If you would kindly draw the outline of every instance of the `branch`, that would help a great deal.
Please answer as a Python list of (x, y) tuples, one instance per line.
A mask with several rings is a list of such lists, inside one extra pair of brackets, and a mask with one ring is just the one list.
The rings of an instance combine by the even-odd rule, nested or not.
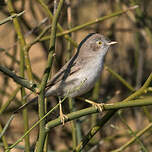
[[(129, 12), (127, 11), (133, 10), (139, 7), (137, 6), (139, 5), (134, 5), (136, 6), (133, 6), (125, 10), (121, 10), (106, 16), (99, 18), (93, 20), (81, 25), (75, 27), (70, 29), (71, 30), (67, 30), (63, 31), (63, 28), (61, 32), (62, 33), (57, 33), (57, 37), (64, 36), (70, 33), (80, 30), (92, 25), (106, 20), (112, 18), (123, 14)], [(48, 36), (46, 36), (42, 38), (41, 41), (44, 41), (49, 39), (50, 37)], [(76, 46), (75, 43), (74, 46)]]
[[(103, 109), (106, 110), (115, 110), (127, 108), (134, 107), (138, 107), (143, 106), (152, 105), (152, 98), (150, 97), (151, 98), (147, 98), (135, 100), (121, 102), (117, 102), (113, 104), (103, 104)], [(99, 112), (97, 108), (93, 107), (89, 107), (91, 108), (88, 108), (74, 112), (71, 113), (67, 115), (68, 118), (69, 119), (64, 121), (66, 122), (79, 118), (83, 116), (89, 115), (94, 113), (98, 113)], [(46, 128), (48, 128), (45, 130), (49, 131), (52, 128), (62, 124), (61, 120), (59, 119), (61, 118), (57, 118), (57, 119), (51, 121), (46, 124)]]
[[(145, 99), (132, 100), (128, 102), (127, 101), (121, 102), (117, 102), (113, 104), (104, 104), (104, 110), (115, 110), (123, 108), (136, 107), (152, 105), (152, 98), (143, 98)], [(65, 120), (65, 122), (67, 122), (81, 117), (84, 116), (96, 113), (98, 113), (98, 110), (94, 107), (91, 107), (84, 109), (74, 112), (67, 114), (68, 120)], [(8, 146), (8, 150), (12, 149), (13, 148), (19, 143), (23, 140), (24, 137), (28, 135), (31, 131), (33, 129), (44, 119), (50, 115), (53, 111), (57, 109), (60, 103), (59, 103), (55, 106), (39, 120), (36, 122), (34, 124), (26, 133), (17, 140), (14, 144), (9, 147)], [(46, 133), (52, 128), (62, 124), (60, 118), (58, 118), (49, 122), (45, 125), (45, 128), (43, 128)], [(103, 119), (105, 116), (104, 116), (101, 121), (99, 123), (97, 128), (100, 127), (101, 123), (102, 123), (107, 120), (105, 119)], [(63, 102), (66, 98), (65, 98), (61, 101)], [(94, 133), (95, 130), (91, 132)], [(106, 115), (107, 118), (107, 113)]]
[[(54, 16), (52, 23), (50, 39), (49, 51), (47, 65), (44, 73), (42, 79), (40, 87), (40, 94), (38, 99), (39, 109), (39, 118), (41, 119), (45, 114), (44, 105), (45, 91), (45, 87), (47, 83), (52, 65), (53, 61), (53, 56), (55, 49), (56, 32), (57, 28), (57, 22), (59, 18), (60, 13), (63, 5), (64, 0), (60, 0), (58, 6), (58, 7)], [(45, 124), (45, 120), (44, 118), (42, 122), (41, 120), (39, 131), (39, 137), (38, 142), (37, 142), (35, 151), (39, 151), (37, 152), (43, 151), (44, 144), (46, 135), (45, 128), (44, 130)]]
[(133, 137), (127, 142), (119, 148), (115, 150), (111, 151), (112, 152), (121, 152), (125, 150), (126, 148), (137, 140), (140, 138), (138, 137), (142, 137), (141, 136), (145, 134), (143, 133), (146, 133), (150, 128), (151, 130), (152, 124), (152, 123), (149, 123), (147, 126), (136, 134), (135, 137)]
[(13, 18), (19, 17), (20, 16), (24, 14), (26, 12), (24, 11), (21, 12), (17, 14), (18, 13), (16, 13), (6, 18), (1, 21), (0, 20), (0, 25), (1, 25), (13, 20)]
[[(115, 109), (110, 111), (105, 115), (104, 116), (100, 121), (99, 124), (95, 125), (82, 140), (78, 145), (74, 151), (74, 152), (81, 151), (92, 138), (106, 123), (117, 111), (117, 109), (116, 111)], [(136, 98), (145, 93), (146, 90), (152, 80), (152, 73), (151, 73), (146, 81), (142, 87), (134, 93), (132, 94), (127, 98), (122, 101), (122, 102), (126, 102), (130, 101), (135, 98)]]
[(38, 92), (37, 89), (37, 85), (34, 83), (30, 82), (27, 80), (19, 76), (18, 76), (13, 72), (6, 67), (0, 65), (0, 71), (2, 72), (11, 78), (17, 83), (21, 85), (21, 86), (26, 88), (32, 91), (33, 92), (37, 93)]

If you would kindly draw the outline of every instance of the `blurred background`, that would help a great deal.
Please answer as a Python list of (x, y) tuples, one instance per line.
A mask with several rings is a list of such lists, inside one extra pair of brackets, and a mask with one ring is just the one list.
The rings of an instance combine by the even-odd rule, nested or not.
[[(122, 10), (127, 10), (130, 6), (138, 5), (138, 8), (91, 25), (86, 25), (84, 28), (76, 30), (69, 34), (77, 44), (88, 34), (94, 32), (101, 33), (109, 39), (119, 43), (109, 50), (105, 60), (105, 65), (109, 67), (104, 69), (100, 78), (100, 79), (92, 90), (83, 97), (96, 101), (109, 103), (121, 101), (131, 94), (135, 90), (139, 89), (143, 84), (151, 73), (152, 65), (152, 1), (146, 0), (132, 0), (128, 1), (116, 0), (84, 0), (74, 1), (66, 0), (60, 16), (59, 22), (64, 31), (109, 15)], [(95, 151), (107, 152), (117, 148), (124, 144), (132, 137), (131, 130), (135, 133), (143, 128), (152, 120), (152, 116), (148, 117), (145, 111), (151, 114), (151, 106), (148, 106), (147, 109), (141, 108), (134, 108), (121, 110), (108, 122), (102, 130), (95, 135), (84, 151), (94, 152)], [(16, 14), (25, 10), (24, 14), (18, 17), (25, 40), (27, 44), (31, 43), (39, 34), (51, 24), (47, 11), (42, 6), (39, 0), (14, 0), (13, 4)], [(17, 74), (19, 75), (20, 51), (20, 47), (12, 20), (6, 24), (0, 25), (0, 64), (6, 66)], [(14, 81), (0, 72), (0, 103), (1, 107), (9, 100), (13, 93), (15, 93), (15, 97), (9, 103), (6, 109), (2, 112), (0, 112), (0, 123), (3, 128), (12, 113), (21, 103), (20, 90), (19, 92), (18, 86)], [(29, 53), (30, 60), (35, 83), (40, 83), (46, 65), (48, 53), (49, 43), (50, 27), (41, 39), (30, 48)], [(51, 151), (69, 151), (73, 149), (72, 134), (71, 127), (72, 123), (68, 121), (63, 128), (63, 125), (50, 130), (48, 137), (48, 149)], [(56, 73), (69, 59), (76, 52), (76, 47), (62, 36), (57, 36), (55, 55), (50, 77)], [(13, 144), (20, 136), (24, 134), (22, 111), (15, 116), (5, 135), (8, 144)], [(78, 143), (84, 135), (86, 135), (89, 130), (103, 115), (104, 114), (95, 114), (83, 117), (75, 122), (78, 136)], [(147, 151), (152, 151), (151, 130), (149, 132), (145, 133), (140, 139), (141, 143), (136, 142), (123, 151), (125, 152), (132, 151), (143, 151), (142, 144), (146, 147)], [(36, 103), (28, 107), (29, 125), (30, 126), (38, 120), (37, 107)], [(0, 2), (0, 21), (10, 16), (6, 2), (2, 0)], [(31, 151), (35, 144), (38, 136), (38, 128), (34, 128), (30, 134), (30, 139)], [(91, 106), (86, 103), (75, 98), (74, 106), (74, 110), (78, 110)], [(128, 88), (111, 73), (109, 69), (111, 69), (122, 77), (132, 86)], [(48, 100), (48, 109), (56, 105), (59, 100), (54, 97), (50, 97)], [(55, 5), (53, 0), (46, 0), (45, 3), (52, 13)], [(13, 151), (17, 152), (24, 151), (24, 141), (22, 141)], [(49, 120), (54, 119), (59, 116), (58, 110), (48, 117)], [(68, 101), (64, 103), (64, 113), (69, 113)], [(3, 151), (3, 143), (0, 139), (0, 151)], [(26, 71), (24, 76), (28, 79)], [(62, 31), (57, 30), (57, 34)], [(25, 93), (30, 93), (27, 89)], [(32, 94), (29, 99), (33, 96)]]

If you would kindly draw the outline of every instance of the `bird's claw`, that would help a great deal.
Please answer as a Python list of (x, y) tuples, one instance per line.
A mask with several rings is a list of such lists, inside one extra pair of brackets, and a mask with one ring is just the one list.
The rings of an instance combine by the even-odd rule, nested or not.
[(68, 117), (60, 111), (60, 119), (62, 124), (64, 125), (66, 119), (67, 121), (68, 119)]
[(97, 109), (98, 109), (99, 112), (102, 112), (104, 108), (104, 104), (102, 103), (92, 103), (92, 107), (93, 106)]

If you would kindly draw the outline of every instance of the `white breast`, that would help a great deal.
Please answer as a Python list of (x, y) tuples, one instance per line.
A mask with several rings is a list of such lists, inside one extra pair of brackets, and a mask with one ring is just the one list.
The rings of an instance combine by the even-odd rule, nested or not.
[(78, 72), (80, 73), (77, 73), (77, 79), (78, 77), (76, 84), (75, 84), (78, 89), (74, 92), (73, 90), (73, 93), (69, 96), (76, 97), (74, 96), (79, 96), (89, 91), (94, 85), (101, 73), (103, 66), (102, 68), (103, 63), (102, 65), (102, 60), (100, 56), (99, 57), (95, 59), (91, 59), (93, 60), (87, 64), (83, 69)]

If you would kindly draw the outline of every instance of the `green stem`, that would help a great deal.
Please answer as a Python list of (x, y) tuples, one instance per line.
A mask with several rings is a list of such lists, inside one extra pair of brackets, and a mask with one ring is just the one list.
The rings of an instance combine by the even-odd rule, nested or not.
[[(72, 140), (73, 146), (72, 147), (73, 149), (76, 148), (77, 142), (77, 134), (76, 125), (76, 121), (74, 120), (72, 121), (71, 122), (72, 136)], [(69, 105), (70, 113), (74, 111), (75, 111), (75, 109), (73, 105), (74, 103), (73, 99), (69, 97), (68, 99), (69, 103)]]
[(124, 100), (122, 101), (128, 101), (140, 96), (141, 95), (144, 93), (146, 93), (146, 89), (149, 85), (152, 80), (152, 73), (151, 73), (146, 81), (142, 87), (134, 93)]
[(36, 86), (37, 88), (36, 84), (35, 84), (31, 82), (30, 82), (22, 77), (18, 76), (13, 72), (6, 67), (5, 67), (1, 65), (0, 66), (0, 71), (7, 75), (11, 78), (17, 83), (21, 85), (21, 86), (26, 88), (32, 91), (33, 92), (37, 93), (38, 92)]
[(131, 10), (133, 10), (137, 8), (139, 6), (135, 5), (136, 6), (133, 6), (125, 10), (121, 10), (106, 16), (102, 17), (86, 23), (75, 27), (69, 30), (63, 32), (57, 35), (59, 36), (63, 36), (63, 35), (71, 33), (75, 31), (80, 30), (91, 25), (101, 22), (106, 20), (117, 16), (125, 13)]
[(13, 99), (17, 96), (16, 95), (20, 89), (22, 87), (18, 87), (12, 94), (9, 98), (8, 101), (4, 102), (6, 103), (2, 105), (0, 109), (0, 115), (4, 112), (11, 102), (13, 100), (15, 100)]
[(0, 25), (1, 25), (13, 20), (13, 18), (19, 17), (20, 16), (24, 14), (26, 12), (24, 11), (21, 12), (17, 14), (18, 13), (15, 13), (12, 15), (6, 18), (1, 21), (0, 20)]
[[(111, 112), (118, 110), (116, 109), (125, 108), (141, 106), (145, 106), (152, 105), (152, 98), (147, 98), (143, 99), (133, 100), (129, 102), (128, 101), (122, 102), (117, 102), (114, 104), (104, 104), (104, 110), (110, 110), (110, 112), (109, 112), (103, 117), (101, 121), (99, 121), (98, 125), (92, 129), (92, 134), (96, 132), (99, 126), (100, 129), (100, 125), (106, 122), (107, 122), (108, 117), (110, 120), (110, 118), (113, 113)], [(68, 118), (69, 119), (64, 121), (66, 122), (79, 118), (83, 116), (89, 115), (95, 113), (99, 112), (97, 111), (99, 110), (94, 107), (89, 107), (91, 108), (88, 108), (74, 112), (71, 113), (67, 115)], [(7, 148), (9, 149), (9, 150), (15, 147), (18, 143), (22, 141), (24, 137), (28, 135), (31, 131), (34, 128), (42, 121), (54, 111), (58, 107), (60, 103), (59, 103), (54, 107), (46, 114), (39, 120), (35, 123), (34, 124), (24, 135), (17, 140), (14, 144)], [(60, 119), (61, 118), (57, 118), (57, 119), (51, 121), (47, 123), (43, 129), (47, 132), (52, 128), (62, 124), (62, 123)], [(65, 98), (61, 101), (63, 102), (65, 99)]]
[(27, 44), (25, 48), (27, 52), (28, 52), (31, 47), (36, 43), (39, 42), (39, 41), (42, 37), (42, 35), (43, 37), (50, 28), (50, 26), (47, 26), (34, 40), (28, 44)]
[[(72, 149), (75, 149), (77, 144), (77, 138), (78, 132), (81, 131), (76, 129), (79, 128), (75, 126), (77, 126), (77, 121), (74, 120), (72, 121), (71, 122), (72, 138)], [(71, 2), (70, 0), (66, 0), (67, 10), (67, 23), (68, 29), (70, 29), (72, 24), (72, 19), (71, 12), (72, 14), (71, 9)], [(69, 41), (67, 41), (67, 46), (66, 57), (65, 57), (67, 61), (69, 61), (71, 57), (72, 53), (72, 51), (71, 42)], [(76, 111), (76, 108), (74, 99), (69, 97), (68, 100), (70, 113)], [(71, 37), (71, 33), (67, 35), (69, 35), (69, 37)]]
[[(55, 106), (47, 113), (40, 119), (35, 123), (34, 124), (25, 134), (24, 132), (24, 135), (19, 138), (14, 144), (9, 147), (8, 148), (7, 152), (11, 149), (15, 147), (16, 145), (22, 141), (24, 137), (28, 135), (31, 131), (33, 129), (39, 124), (40, 124), (41, 120), (42, 121), (48, 116), (55, 110), (59, 107), (60, 103), (59, 103)], [(67, 97), (66, 97), (60, 102), (62, 103)], [(47, 130), (45, 128), (47, 127), (45, 127), (44, 130)]]
[[(55, 49), (56, 32), (57, 28), (57, 21), (58, 21), (61, 10), (61, 9), (63, 5), (64, 0), (60, 0), (60, 3), (59, 1), (58, 7), (54, 16), (52, 23), (51, 31), (50, 40), (49, 52), (47, 66), (45, 70), (44, 75), (43, 75), (40, 87), (40, 93), (38, 101), (39, 107), (39, 116), (40, 120), (45, 114), (44, 107), (44, 100), (43, 102), (45, 93), (45, 87), (47, 83), (52, 65), (53, 60), (53, 56)], [(43, 151), (44, 144), (46, 135), (45, 128), (44, 130), (45, 124), (45, 119), (42, 119), (44, 120), (40, 122), (39, 138), (36, 146), (36, 151), (39, 152)]]
[[(20, 61), (15, 58), (14, 57), (14, 56), (4, 49), (1, 49), (0, 47), (0, 51), (3, 51), (5, 54), (6, 55), (14, 61), (15, 63), (20, 64)], [(37, 82), (38, 81), (39, 83), (40, 79), (37, 75), (33, 73), (34, 80), (35, 78)], [(27, 70), (26, 65), (24, 68)], [(30, 83), (31, 83), (31, 82), (30, 81)]]
[[(126, 121), (120, 113), (119, 115), (120, 119), (125, 126), (127, 127), (129, 134), (130, 134), (134, 137), (137, 137), (137, 138), (136, 139), (139, 145), (140, 145), (143, 152), (148, 152), (147, 148), (145, 147), (143, 141), (140, 139), (135, 135), (138, 134), (134, 132), (127, 123)], [(128, 144), (128, 146), (129, 146), (129, 145)]]
[[(50, 11), (48, 7), (42, 0), (38, 0), (41, 5), (45, 10), (48, 14), (51, 20), (53, 20), (53, 15)], [(77, 43), (74, 41), (72, 39), (67, 33), (65, 36), (64, 34), (64, 38), (69, 41), (76, 47), (77, 47)], [(64, 30), (58, 22), (57, 27), (62, 33)], [(46, 40), (50, 39), (50, 36), (47, 36), (47, 39), (45, 37), (40, 40), (41, 41)]]
[[(65, 34), (68, 39), (67, 34), (80, 30), (85, 28), (91, 25), (101, 22), (106, 20), (117, 16), (125, 13), (131, 10), (133, 10), (137, 8), (138, 6), (136, 5), (134, 6), (133, 6), (125, 10), (121, 10), (106, 16), (96, 19), (92, 21), (90, 21), (86, 23), (75, 27), (69, 30), (63, 31), (62, 27), (58, 26), (58, 27), (61, 32), (62, 33), (57, 33), (57, 37), (60, 36), (64, 36)], [(46, 36), (42, 38), (41, 41), (48, 40), (49, 38), (49, 36)], [(75, 47), (75, 44), (74, 45)]]
[[(4, 148), (5, 149), (9, 148), (8, 147), (8, 144), (5, 136), (3, 134), (2, 140)], [(1, 122), (0, 124), (0, 133), (1, 133), (3, 129), (2, 130)]]
[(134, 91), (134, 88), (123, 78), (117, 73), (107, 66), (106, 65), (104, 66), (106, 70), (112, 74), (112, 76), (116, 77), (121, 83), (131, 91)]
[[(136, 107), (143, 106), (147, 106), (152, 104), (152, 98), (146, 98), (144, 99), (132, 100), (128, 102), (129, 101), (117, 102), (113, 104), (104, 104), (103, 107), (104, 110), (114, 110), (126, 108)], [(97, 113), (98, 111), (98, 109), (94, 107), (89, 107), (91, 108), (88, 108), (67, 114), (68, 120), (64, 121), (66, 122), (79, 118), (83, 116), (89, 115), (90, 114)], [(58, 118), (56, 119), (51, 121), (46, 124), (46, 128), (48, 128), (47, 131), (52, 128), (62, 124), (60, 120), (60, 118)], [(100, 123), (102, 120), (98, 123), (100, 124)]]
[[(92, 100), (97, 101), (99, 99), (100, 89), (101, 79), (99, 79), (96, 83), (93, 90), (92, 95)], [(96, 123), (97, 118), (97, 114), (93, 114), (92, 116), (91, 114), (91, 126), (93, 127)]]
[(118, 149), (111, 151), (112, 152), (121, 152), (125, 150), (126, 148), (137, 140), (140, 138), (138, 137), (140, 137), (146, 132), (150, 129), (151, 129), (152, 125), (152, 123), (149, 123), (146, 127), (137, 133), (135, 137), (132, 138)]
[[(21, 75), (24, 79), (24, 61), (25, 61), (27, 68), (27, 73), (30, 81), (34, 80), (32, 78), (32, 72), (29, 58), (28, 54), (25, 50), (24, 48), (26, 44), (24, 37), (22, 33), (22, 31), (19, 23), (18, 18), (13, 18), (13, 21), (14, 27), (16, 31), (20, 45), (20, 77)], [(28, 122), (27, 109), (24, 109), (23, 111), (24, 127), (24, 131), (26, 132), (28, 130), (29, 126)], [(11, 15), (14, 15), (15, 13), (15, 11), (13, 7), (12, 0), (9, 0), (7, 1), (8, 9)], [(26, 152), (30, 152), (30, 147), (29, 136), (26, 136), (25, 139), (25, 150)], [(23, 105), (26, 101), (24, 98), (25, 94), (25, 90), (22, 86), (21, 91), (21, 95)]]
[[(74, 152), (78, 152), (82, 150), (91, 139), (105, 124), (117, 111), (118, 110), (111, 110), (106, 114), (105, 114), (103, 118), (100, 120), (98, 124), (94, 126), (82, 140), (79, 144), (74, 151)], [(127, 101), (129, 101), (145, 93), (145, 89), (147, 88), (152, 80), (152, 72), (142, 87), (134, 93), (127, 98), (122, 101), (122, 102), (128, 102), (128, 104), (131, 104)]]

